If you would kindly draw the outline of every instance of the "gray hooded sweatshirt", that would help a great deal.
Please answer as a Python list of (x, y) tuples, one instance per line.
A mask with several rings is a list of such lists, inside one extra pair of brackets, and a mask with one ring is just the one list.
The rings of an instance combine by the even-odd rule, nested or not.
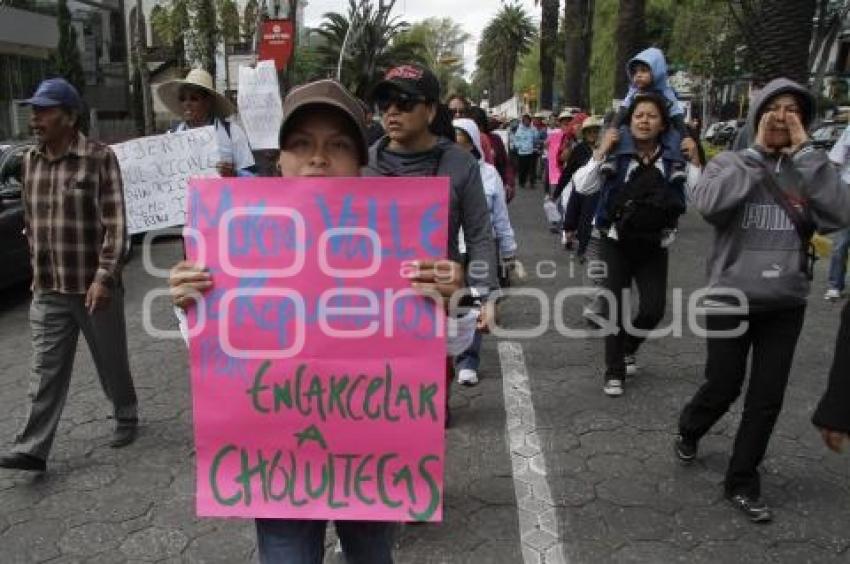
[(462, 226), (464, 232), (468, 260), (487, 265), (486, 271), (482, 266), (468, 268), (467, 276), (468, 283), (483, 295), (498, 289), (496, 255), (490, 217), (478, 164), (471, 154), (447, 139), (441, 138), (432, 150), (424, 153), (409, 155), (399, 155), (386, 150), (388, 138), (384, 137), (369, 149), (369, 163), (363, 170), (364, 176), (438, 176), (449, 177), (451, 186), (448, 228), (448, 258), (460, 262), (461, 258), (458, 247), (458, 233)]
[[(744, 150), (723, 152), (708, 163), (699, 181), (689, 192), (692, 204), (715, 229), (714, 246), (708, 262), (709, 287), (721, 301), (728, 302), (726, 288), (738, 289), (746, 295), (751, 310), (769, 310), (804, 305), (810, 289), (810, 281), (801, 266), (802, 244), (794, 224), (765, 185), (766, 174), (772, 173), (783, 193), (792, 201), (807, 208), (818, 232), (825, 233), (850, 225), (850, 189), (841, 179), (838, 169), (830, 162), (825, 152), (806, 145), (791, 157), (770, 155), (754, 145)], [(776, 79), (768, 84), (754, 101), (748, 121), (751, 130), (756, 132), (757, 122), (770, 99), (780, 94), (791, 93), (801, 99), (804, 125), (811, 122), (813, 101), (807, 90), (788, 79)]]

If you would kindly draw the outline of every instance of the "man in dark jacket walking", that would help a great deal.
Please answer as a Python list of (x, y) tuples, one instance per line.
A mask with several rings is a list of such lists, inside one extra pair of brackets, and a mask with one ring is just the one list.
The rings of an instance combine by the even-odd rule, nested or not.
[(830, 232), (850, 224), (850, 193), (823, 151), (812, 148), (806, 129), (813, 116), (814, 100), (805, 88), (787, 79), (777, 79), (768, 84), (754, 101), (749, 123), (755, 133), (754, 145), (742, 151), (723, 153), (711, 161), (689, 196), (694, 206), (715, 229), (714, 249), (708, 263), (710, 299), (705, 301), (707, 338), (706, 380), (681, 413), (675, 450), (682, 463), (695, 460), (698, 442), (725, 413), (740, 394), (751, 349), (752, 365), (744, 408), (725, 479), (725, 494), (730, 503), (756, 523), (772, 520), (770, 509), (761, 500), (759, 468), (781, 408), (797, 341), (802, 327), (810, 284), (809, 240), (813, 231)]

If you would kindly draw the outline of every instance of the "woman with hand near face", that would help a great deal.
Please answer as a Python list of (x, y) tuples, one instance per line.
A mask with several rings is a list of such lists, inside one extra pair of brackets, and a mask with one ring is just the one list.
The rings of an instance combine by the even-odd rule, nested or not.
[[(323, 80), (295, 88), (287, 95), (283, 105), (284, 116), (280, 132), (280, 146), (279, 169), (283, 177), (357, 177), (367, 160), (366, 127), (362, 106), (337, 81)], [(323, 560), (326, 521), (299, 519), (256, 519), (260, 563), (320, 564)], [(347, 563), (356, 564), (388, 564), (392, 562), (392, 551), (395, 522), (337, 521), (335, 525)], [(463, 284), (462, 266), (435, 256), (434, 260), (418, 261), (418, 275), (410, 281), (412, 286), (430, 294), (435, 292), (448, 300)], [(173, 268), (169, 281), (174, 304), (180, 308), (193, 307), (196, 295), (209, 291), (215, 282), (203, 265), (182, 261)]]
[(803, 324), (812, 271), (808, 243), (813, 233), (835, 231), (850, 224), (850, 192), (824, 151), (812, 147), (806, 129), (814, 114), (814, 100), (806, 88), (782, 77), (768, 83), (753, 102), (748, 125), (755, 134), (754, 142), (747, 150), (722, 152), (707, 165), (704, 175), (690, 193), (691, 202), (715, 231), (714, 245), (708, 264), (710, 299), (705, 300), (707, 339), (706, 380), (681, 413), (675, 451), (681, 461), (690, 464), (697, 456), (698, 442), (739, 396), (747, 373), (748, 356), (752, 357), (744, 408), (725, 479), (725, 494), (730, 503), (754, 522), (769, 522), (773, 515), (761, 498), (759, 469), (782, 405), (798, 338)]

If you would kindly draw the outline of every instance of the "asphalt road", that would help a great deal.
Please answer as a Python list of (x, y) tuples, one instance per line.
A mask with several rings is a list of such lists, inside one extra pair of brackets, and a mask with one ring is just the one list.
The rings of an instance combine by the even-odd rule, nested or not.
[[(702, 443), (700, 461), (688, 469), (677, 464), (670, 449), (678, 411), (700, 383), (705, 344), (686, 330), (682, 337), (648, 342), (639, 355), (640, 375), (628, 383), (625, 396), (610, 400), (601, 391), (601, 342), (567, 338), (558, 333), (552, 320), (537, 338), (486, 338), (479, 386), (452, 389), (453, 426), (448, 433), (444, 524), (404, 526), (398, 538), (397, 563), (644, 562), (785, 562), (850, 563), (850, 456), (830, 454), (808, 420), (825, 383), (840, 307), (820, 300), (826, 265), (821, 261), (783, 412), (765, 462), (764, 496), (776, 511), (774, 524), (757, 526), (742, 519), (722, 501), (721, 482), (739, 412), (738, 405)], [(138, 388), (143, 429), (137, 443), (118, 451), (106, 447), (113, 425), (83, 340), (80, 344), (71, 390), (46, 474), (38, 477), (0, 470), (0, 562), (110, 563), (147, 561), (236, 563), (256, 561), (254, 532), (251, 521), (195, 518), (193, 500), (194, 477), (190, 390), (183, 342), (154, 339), (143, 331), (142, 301), (146, 292), (165, 283), (146, 274), (138, 255), (125, 270), (126, 302), (132, 371)], [(543, 224), (542, 193), (522, 190), (510, 208), (528, 278), (522, 287), (541, 289), (553, 316), (579, 326), (576, 301), (557, 312), (551, 300), (562, 288), (580, 285), (579, 271)], [(9, 445), (25, 408), (30, 350), (26, 288), (14, 288), (0, 295), (0, 449)], [(671, 256), (671, 288), (681, 288), (684, 296), (701, 285), (710, 232), (698, 217), (687, 217)], [(513, 296), (502, 305), (501, 326), (514, 329), (536, 325), (540, 319), (540, 300)], [(179, 258), (179, 245), (173, 241), (156, 244), (151, 255), (165, 269)], [(151, 318), (157, 327), (176, 328), (169, 304), (163, 299), (152, 303)], [(341, 561), (329, 531), (327, 563)]]

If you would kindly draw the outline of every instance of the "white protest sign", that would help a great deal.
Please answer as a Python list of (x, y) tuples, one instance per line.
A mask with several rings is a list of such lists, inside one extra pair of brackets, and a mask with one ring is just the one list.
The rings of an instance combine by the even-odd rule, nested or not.
[(259, 61), (255, 68), (240, 65), (237, 102), (240, 119), (253, 149), (278, 149), (278, 140), (279, 130), (282, 119), (282, 106), (276, 69), (273, 61)]
[(215, 129), (212, 125), (178, 132), (140, 138), (111, 146), (117, 157), (122, 174), (128, 230), (131, 235), (161, 228), (185, 224), (185, 197), (189, 177), (218, 176), (216, 166), (219, 156)]

